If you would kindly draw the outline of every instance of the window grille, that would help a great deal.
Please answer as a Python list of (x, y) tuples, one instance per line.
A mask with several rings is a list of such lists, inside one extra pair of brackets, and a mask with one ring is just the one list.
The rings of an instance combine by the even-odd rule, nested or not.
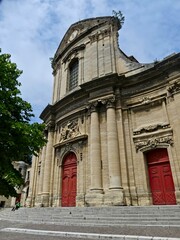
[(73, 90), (74, 88), (78, 86), (78, 77), (79, 63), (77, 58), (76, 60), (71, 63), (69, 67), (69, 91)]

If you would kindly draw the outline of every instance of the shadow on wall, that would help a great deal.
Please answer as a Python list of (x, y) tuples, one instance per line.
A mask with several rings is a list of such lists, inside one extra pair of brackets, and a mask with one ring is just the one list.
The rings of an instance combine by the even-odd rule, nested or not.
[(4, 208), (5, 206), (5, 201), (0, 201), (0, 208)]

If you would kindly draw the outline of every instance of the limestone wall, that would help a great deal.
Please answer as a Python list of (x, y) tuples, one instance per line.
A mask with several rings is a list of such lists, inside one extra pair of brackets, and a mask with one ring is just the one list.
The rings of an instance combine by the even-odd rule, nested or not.
[[(68, 153), (73, 152), (77, 159), (77, 179), (76, 206), (138, 205), (153, 205), (153, 200), (148, 171), (147, 152), (154, 149), (161, 148), (167, 149), (175, 189), (176, 203), (180, 203), (180, 161), (179, 157), (180, 153), (180, 120), (179, 116), (180, 94), (179, 54), (156, 64), (144, 65), (130, 59), (119, 50), (117, 36), (118, 27), (110, 21), (99, 20), (101, 24), (96, 19), (78, 23), (70, 27), (57, 50), (54, 67), (54, 81), (53, 104), (44, 110), (42, 117), (47, 126), (47, 133), (48, 143), (34, 160), (31, 171), (30, 188), (28, 202), (30, 206), (61, 206), (62, 194), (62, 184), (63, 160)], [(67, 88), (69, 63), (75, 58), (79, 59), (78, 87), (69, 92)], [(75, 36), (72, 40), (69, 40), (71, 36)], [(71, 35), (75, 33), (80, 35)]]

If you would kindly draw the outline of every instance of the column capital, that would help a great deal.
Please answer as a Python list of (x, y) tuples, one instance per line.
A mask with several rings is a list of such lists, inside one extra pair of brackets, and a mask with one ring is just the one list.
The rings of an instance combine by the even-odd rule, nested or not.
[(94, 101), (88, 104), (90, 105), (87, 106), (87, 110), (88, 109), (90, 113), (95, 112), (97, 112), (98, 101)]
[(48, 132), (54, 132), (55, 130), (55, 125), (54, 121), (50, 121), (47, 125), (46, 128)]
[(109, 108), (115, 108), (115, 104), (116, 100), (114, 95), (113, 97), (107, 99), (106, 106), (107, 110)]
[(115, 108), (115, 105), (116, 99), (114, 95), (112, 96), (111, 96), (104, 98), (97, 99), (89, 103), (89, 106), (88, 104), (87, 108), (91, 113), (93, 112), (97, 112), (98, 111), (97, 106), (105, 105), (107, 109), (108, 108)]

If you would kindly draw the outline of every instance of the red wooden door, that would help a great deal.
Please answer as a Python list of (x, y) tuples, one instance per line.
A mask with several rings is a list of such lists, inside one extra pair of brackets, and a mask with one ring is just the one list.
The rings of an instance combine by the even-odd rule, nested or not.
[(76, 157), (74, 153), (69, 153), (64, 160), (63, 166), (62, 181), (62, 207), (71, 207), (76, 206), (76, 194), (77, 176), (77, 161)]
[(152, 193), (153, 203), (155, 205), (171, 205), (176, 204), (175, 190), (172, 176), (171, 169), (169, 161), (168, 154), (166, 149), (156, 149), (147, 153), (148, 167), (149, 177), (150, 181), (150, 185)]

